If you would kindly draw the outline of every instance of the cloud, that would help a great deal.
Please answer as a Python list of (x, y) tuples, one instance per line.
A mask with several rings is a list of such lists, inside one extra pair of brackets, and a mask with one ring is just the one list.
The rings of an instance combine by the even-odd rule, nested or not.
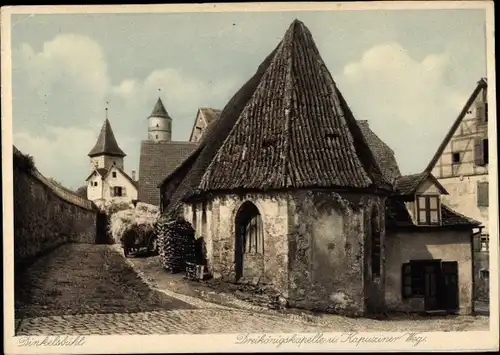
[(44, 43), (39, 51), (24, 42), (14, 50), (13, 70), (14, 142), (21, 150), (34, 156), (41, 171), (60, 180), (67, 185), (79, 187), (89, 172), (87, 153), (94, 144), (105, 116), (104, 109), (109, 100), (109, 118), (120, 147), (127, 153), (125, 165), (128, 172), (138, 169), (140, 141), (147, 138), (147, 118), (160, 94), (173, 120), (173, 139), (186, 139), (199, 106), (223, 106), (238, 82), (226, 77), (217, 82), (201, 80), (177, 68), (163, 68), (153, 70), (143, 78), (135, 78), (124, 75), (116, 85), (111, 82), (105, 55), (99, 43), (89, 37), (73, 34), (64, 34)]
[(75, 189), (85, 184), (86, 173), (88, 174), (90, 165), (88, 159), (81, 159), (87, 156), (90, 149), (88, 144), (96, 139), (96, 134), (95, 130), (89, 129), (58, 127), (47, 127), (46, 133), (41, 135), (36, 132), (23, 131), (14, 133), (13, 137), (16, 147), (23, 152), (34, 156), (35, 163), (40, 172), (48, 177), (54, 177), (59, 180), (69, 188)]
[(367, 119), (373, 130), (395, 150), (402, 172), (417, 172), (425, 167), (470, 94), (445, 85), (447, 73), (450, 67), (450, 57), (447, 53), (429, 54), (420, 61), (415, 59), (398, 42), (373, 46), (364, 52), (361, 58), (344, 66), (343, 71), (337, 78), (340, 88), (358, 119)]
[(151, 104), (152, 100), (156, 101), (157, 96), (161, 96), (166, 106), (174, 109), (179, 113), (185, 113), (187, 110), (191, 115), (194, 106), (198, 106), (213, 105), (214, 102), (220, 102), (227, 97), (231, 89), (235, 88), (236, 80), (232, 79), (225, 79), (217, 82), (200, 80), (186, 73), (179, 69), (171, 68), (164, 68), (153, 71), (146, 77), (143, 80), (127, 78), (111, 89), (114, 99), (121, 100), (120, 104), (131, 105), (142, 105)]

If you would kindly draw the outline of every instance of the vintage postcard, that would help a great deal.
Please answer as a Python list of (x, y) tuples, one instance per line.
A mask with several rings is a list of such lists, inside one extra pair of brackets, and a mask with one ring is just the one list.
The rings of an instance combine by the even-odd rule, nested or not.
[(2, 48), (2, 159), (4, 271), (4, 353), (15, 354), (172, 353), (177, 352), (498, 351), (498, 196), (493, 2), (385, 2), (203, 4), (191, 5), (51, 6), (3, 7), (1, 20)]

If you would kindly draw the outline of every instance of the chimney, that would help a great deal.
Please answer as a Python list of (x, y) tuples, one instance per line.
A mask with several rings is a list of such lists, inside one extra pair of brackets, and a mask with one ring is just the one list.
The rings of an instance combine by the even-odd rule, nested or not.
[(133, 181), (136, 181), (136, 172), (134, 169), (131, 174), (132, 176), (131, 177)]

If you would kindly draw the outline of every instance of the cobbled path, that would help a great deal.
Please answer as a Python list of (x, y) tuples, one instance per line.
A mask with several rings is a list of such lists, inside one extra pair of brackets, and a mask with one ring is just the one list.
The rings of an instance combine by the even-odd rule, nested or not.
[[(88, 313), (28, 317), (16, 320), (16, 335), (139, 335), (171, 334), (248, 333), (338, 332), (357, 331), (413, 331), (418, 332), (488, 330), (488, 317), (465, 317), (417, 319), (393, 319), (389, 321), (381, 321), (370, 319), (355, 319), (334, 315), (310, 315), (304, 316), (274, 312), (265, 313), (249, 308), (244, 309), (216, 304), (195, 297), (177, 293), (162, 287), (157, 289), (147, 282), (148, 277), (135, 267), (138, 276), (152, 290), (160, 291), (172, 300), (166, 309), (158, 309), (127, 313)], [(133, 262), (124, 259), (115, 259), (132, 266)], [(174, 304), (187, 306), (171, 308)], [(119, 252), (115, 247), (111, 247), (114, 253)], [(97, 265), (85, 265), (91, 269)], [(87, 253), (94, 253), (90, 249)]]
[(147, 312), (126, 314), (122, 313), (43, 317), (27, 319), (23, 320), (16, 335), (59, 335), (63, 334), (80, 335), (127, 335), (180, 334), (225, 333), (270, 332), (312, 332), (326, 329), (322, 326), (290, 319), (286, 320), (282, 317), (254, 314), (240, 310), (222, 309), (198, 309), (196, 310), (180, 310)]

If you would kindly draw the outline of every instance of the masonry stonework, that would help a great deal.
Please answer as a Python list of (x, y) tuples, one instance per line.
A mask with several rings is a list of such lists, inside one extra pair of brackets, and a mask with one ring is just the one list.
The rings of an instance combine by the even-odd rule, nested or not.
[[(364, 197), (353, 195), (339, 195), (335, 193), (320, 193), (298, 192), (290, 199), (289, 213), (294, 217), (289, 218), (290, 265), (290, 304), (302, 308), (359, 315), (383, 307), (383, 278), (376, 278), (372, 281), (371, 273), (370, 242), (368, 219), (364, 216), (369, 215), (373, 206), (381, 206), (383, 199), (376, 197)], [(383, 226), (384, 210), (379, 207), (378, 224)], [(382, 246), (384, 229), (380, 233)], [(370, 299), (371, 303), (365, 304), (365, 299)], [(383, 260), (383, 247), (380, 254)], [(381, 270), (383, 276), (383, 261)]]
[(69, 201), (60, 197), (43, 181), (43, 177), (39, 173), (31, 174), (22, 171), (14, 166), (14, 246), (15, 264), (20, 265), (42, 253), (67, 242), (96, 243), (96, 229), (97, 211), (91, 208), (84, 207), (77, 204), (77, 197), (73, 196), (75, 203)]
[[(278, 194), (273, 196), (268, 194), (248, 194), (243, 196), (231, 195), (215, 198), (211, 205), (211, 231), (207, 245), (207, 254), (211, 255), (209, 261), (214, 277), (218, 277), (231, 280), (235, 280), (235, 220), (239, 207), (246, 201), (252, 202), (259, 210), (263, 222), (264, 238), (264, 252), (263, 256), (254, 255), (249, 257), (245, 254), (242, 282), (272, 284), (276, 290), (280, 292), (286, 297), (287, 291), (287, 280), (288, 246), (286, 238), (287, 230), (287, 207), (286, 200)], [(211, 241), (212, 247), (208, 246)]]

